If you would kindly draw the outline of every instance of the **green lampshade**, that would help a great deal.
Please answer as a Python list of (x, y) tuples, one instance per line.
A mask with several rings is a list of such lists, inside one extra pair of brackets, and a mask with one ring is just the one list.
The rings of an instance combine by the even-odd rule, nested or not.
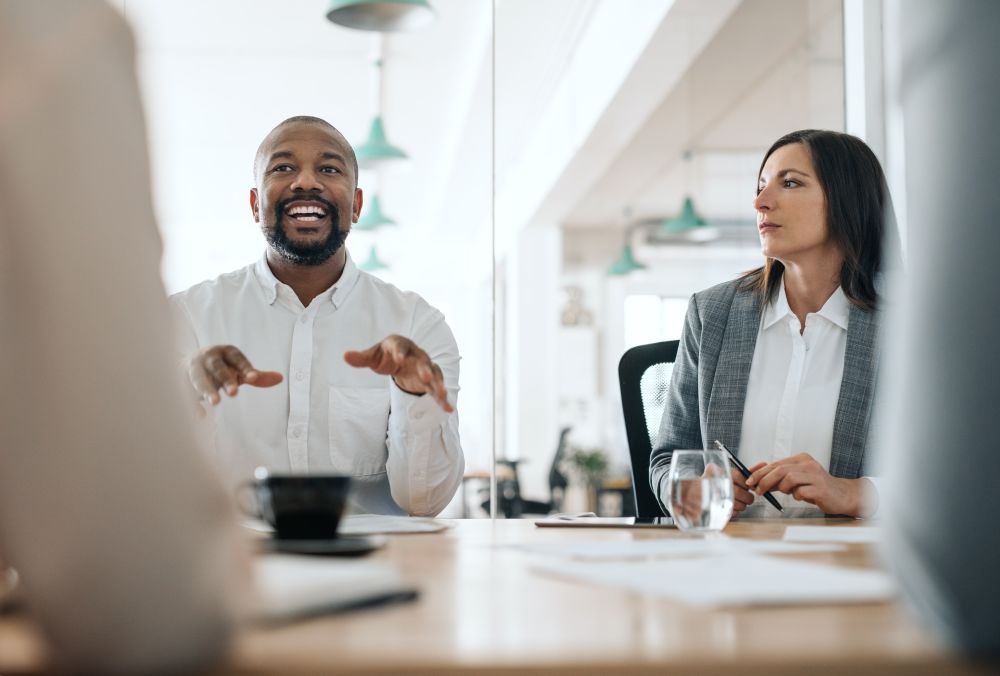
[(631, 245), (627, 243), (623, 247), (619, 259), (612, 264), (608, 269), (608, 274), (613, 275), (625, 275), (637, 270), (646, 269), (645, 265), (637, 261), (634, 257)]
[(360, 168), (377, 168), (392, 163), (408, 160), (408, 155), (400, 148), (391, 144), (387, 141), (383, 123), (381, 116), (377, 116), (373, 119), (368, 138), (365, 143), (356, 148), (356, 155)]
[(383, 269), (388, 269), (388, 265), (384, 263), (378, 258), (375, 245), (373, 245), (366, 260), (357, 266), (359, 269), (364, 271), (371, 272)]
[(434, 11), (427, 0), (332, 0), (326, 16), (332, 22), (348, 28), (375, 31), (401, 31), (410, 30), (426, 24), (434, 17)]
[(388, 225), (395, 225), (396, 221), (385, 215), (382, 210), (379, 195), (375, 194), (367, 203), (358, 221), (352, 228), (363, 231), (373, 230), (381, 226)]
[(681, 214), (675, 218), (663, 222), (660, 227), (660, 231), (664, 234), (675, 234), (682, 233), (691, 229), (705, 226), (706, 222), (701, 218), (696, 215), (693, 205), (693, 201), (690, 197), (686, 197), (683, 204)]

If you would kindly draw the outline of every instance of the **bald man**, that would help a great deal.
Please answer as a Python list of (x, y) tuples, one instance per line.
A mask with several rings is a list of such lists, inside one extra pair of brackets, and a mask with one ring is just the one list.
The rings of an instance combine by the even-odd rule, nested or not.
[(213, 414), (217, 457), (224, 472), (235, 481), (248, 478), (257, 465), (277, 472), (350, 474), (353, 478), (352, 507), (358, 511), (385, 514), (435, 515), (449, 503), (460, 483), (464, 465), (454, 404), (458, 393), (459, 357), (456, 342), (441, 313), (414, 293), (402, 291), (356, 268), (344, 244), (352, 224), (358, 220), (364, 203), (354, 150), (338, 130), (321, 118), (301, 116), (282, 121), (261, 142), (254, 161), (255, 184), (249, 195), (251, 212), (268, 245), (263, 257), (253, 264), (173, 296), (188, 349), (188, 377), (197, 396)]

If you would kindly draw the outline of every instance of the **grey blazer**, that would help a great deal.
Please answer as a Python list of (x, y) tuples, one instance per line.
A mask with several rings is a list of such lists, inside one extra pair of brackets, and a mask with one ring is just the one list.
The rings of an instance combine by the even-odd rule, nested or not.
[[(738, 455), (746, 391), (763, 309), (761, 298), (755, 291), (738, 289), (739, 281), (733, 280), (695, 294), (690, 302), (670, 383), (659, 433), (650, 460), (650, 486), (663, 506), (667, 503), (665, 482), (673, 449), (708, 448), (717, 438)], [(868, 311), (851, 304), (843, 376), (834, 422), (830, 474), (843, 478), (857, 478), (871, 473), (866, 471), (870, 464), (867, 451), (878, 358), (879, 311)]]

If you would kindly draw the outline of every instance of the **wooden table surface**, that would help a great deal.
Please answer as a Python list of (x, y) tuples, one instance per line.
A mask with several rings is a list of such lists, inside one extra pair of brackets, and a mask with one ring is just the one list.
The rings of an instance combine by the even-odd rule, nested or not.
[[(676, 530), (540, 529), (527, 520), (455, 520), (445, 533), (394, 536), (374, 557), (395, 562), (421, 592), (418, 602), (349, 612), (271, 629), (248, 629), (240, 634), (221, 673), (354, 673), (377, 674), (641, 673), (722, 674), (794, 674), (976, 673), (977, 669), (947, 654), (909, 619), (897, 603), (705, 610), (607, 587), (587, 585), (534, 572), (529, 556), (497, 545), (594, 541), (618, 542), (641, 539), (678, 537)], [(41, 641), (26, 619), (0, 617), (0, 674), (34, 668), (43, 664)], [(748, 520), (731, 523), (724, 532), (733, 537), (780, 539), (786, 525), (852, 525), (854, 520)], [(873, 552), (865, 545), (848, 545), (846, 551), (793, 556), (854, 567), (874, 566)]]

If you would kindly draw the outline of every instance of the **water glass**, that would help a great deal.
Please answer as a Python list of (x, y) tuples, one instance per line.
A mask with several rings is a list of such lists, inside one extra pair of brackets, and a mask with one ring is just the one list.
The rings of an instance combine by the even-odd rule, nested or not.
[(733, 487), (727, 453), (715, 450), (675, 450), (672, 455), (668, 480), (669, 502), (672, 515), (680, 530), (692, 532), (718, 532), (727, 524), (731, 516), (733, 504)]

